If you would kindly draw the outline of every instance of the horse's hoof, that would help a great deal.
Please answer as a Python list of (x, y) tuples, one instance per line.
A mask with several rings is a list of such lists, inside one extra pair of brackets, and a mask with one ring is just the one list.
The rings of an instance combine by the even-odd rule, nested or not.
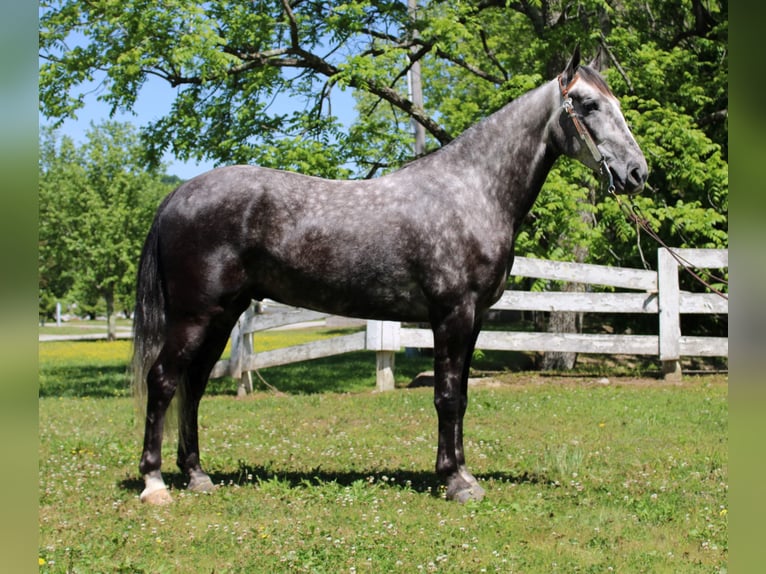
[(481, 501), (487, 492), (478, 484), (473, 484), (466, 487), (448, 488), (446, 496), (448, 500), (453, 500), (462, 504), (471, 501)]
[(199, 475), (191, 478), (191, 479), (186, 489), (191, 492), (204, 493), (211, 492), (216, 489), (216, 487), (210, 478), (206, 475)]
[(484, 497), (486, 493), (475, 478), (466, 468), (462, 467), (447, 480), (447, 487), (446, 496), (447, 500), (454, 500), (460, 503), (465, 503), (469, 501), (481, 501)]
[(172, 497), (166, 488), (162, 488), (149, 491), (145, 490), (141, 493), (140, 498), (141, 502), (156, 506), (164, 506), (172, 503)]

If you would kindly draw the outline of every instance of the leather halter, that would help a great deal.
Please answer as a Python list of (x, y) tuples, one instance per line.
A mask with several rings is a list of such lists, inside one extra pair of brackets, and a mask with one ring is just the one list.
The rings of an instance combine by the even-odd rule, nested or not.
[(600, 151), (592, 136), (587, 128), (580, 120), (574, 108), (572, 99), (568, 94), (570, 89), (579, 78), (579, 74), (575, 74), (571, 81), (565, 85), (563, 76), (559, 73), (558, 80), (560, 89), (563, 100), (562, 107), (572, 121), (575, 128), (583, 142), (590, 152), (593, 158), (600, 167), (599, 172), (607, 181), (607, 191), (614, 194), (615, 190), (612, 174), (608, 166), (606, 159)]

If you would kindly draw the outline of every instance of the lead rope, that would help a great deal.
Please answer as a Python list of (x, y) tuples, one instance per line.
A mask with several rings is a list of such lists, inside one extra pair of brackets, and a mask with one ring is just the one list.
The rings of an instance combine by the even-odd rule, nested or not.
[[(616, 192), (613, 187), (607, 191), (617, 202), (620, 208), (629, 220), (633, 221), (636, 225), (638, 234), (641, 228), (660, 245), (668, 251), (671, 255), (681, 266), (689, 274), (697, 281), (714, 293), (728, 301), (728, 295), (716, 288), (694, 271), (694, 267), (688, 260), (677, 254), (675, 250), (667, 245), (657, 233), (651, 228), (647, 219), (641, 213), (640, 207), (633, 202), (629, 207)], [(719, 282), (728, 286), (728, 281), (712, 274), (711, 278)], [(641, 250), (639, 241), (639, 251), (643, 260), (643, 254)], [(646, 263), (644, 259), (645, 267)]]

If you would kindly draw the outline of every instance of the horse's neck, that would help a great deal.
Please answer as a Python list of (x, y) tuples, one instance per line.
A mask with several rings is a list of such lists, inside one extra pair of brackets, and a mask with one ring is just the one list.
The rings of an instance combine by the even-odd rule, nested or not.
[(558, 102), (555, 83), (549, 83), (523, 95), (468, 130), (443, 150), (445, 163), (483, 175), (484, 189), (476, 190), (486, 194), (497, 202), (499, 208), (505, 210), (513, 221), (518, 221), (524, 217), (534, 202), (552, 166), (559, 154), (548, 139), (548, 124), (553, 116)]

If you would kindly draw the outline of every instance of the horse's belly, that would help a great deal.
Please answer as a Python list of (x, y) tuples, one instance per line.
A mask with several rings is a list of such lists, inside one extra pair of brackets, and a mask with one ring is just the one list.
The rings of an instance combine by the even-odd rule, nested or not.
[(268, 298), (289, 305), (311, 309), (336, 315), (366, 319), (373, 319), (397, 321), (415, 321), (419, 322), (428, 320), (428, 307), (424, 299), (407, 293), (400, 293), (396, 296), (385, 294), (327, 290), (319, 286), (306, 285), (306, 288), (284, 288), (269, 293)]
[(406, 321), (426, 321), (428, 317), (428, 301), (418, 281), (400, 269), (396, 272), (380, 268), (370, 261), (364, 266), (359, 261), (342, 265), (325, 259), (315, 260), (315, 264), (296, 265), (294, 261), (277, 260), (266, 257), (249, 265), (252, 272), (253, 298), (268, 298), (286, 304), (344, 316), (372, 319)]

